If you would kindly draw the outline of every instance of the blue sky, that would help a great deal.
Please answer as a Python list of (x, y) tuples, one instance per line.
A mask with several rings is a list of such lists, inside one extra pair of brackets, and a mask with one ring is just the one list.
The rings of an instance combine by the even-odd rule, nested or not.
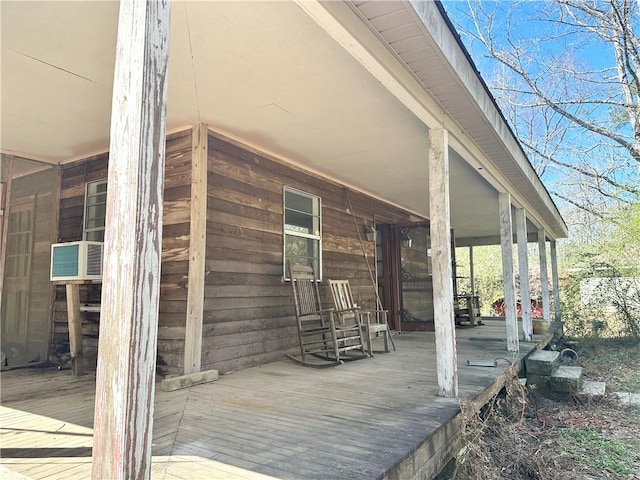
[[(533, 60), (524, 67), (527, 71), (539, 76), (537, 83), (554, 92), (555, 98), (571, 100), (577, 98), (590, 99), (596, 102), (605, 99), (608, 93), (614, 93), (620, 101), (621, 86), (615, 86), (616, 72), (613, 68), (615, 61), (612, 46), (606, 44), (596, 36), (583, 33), (576, 34), (566, 27), (555, 22), (559, 17), (556, 3), (551, 1), (484, 1), (471, 4), (493, 13), (494, 31), (493, 39), (498, 49), (508, 50), (516, 46), (533, 54)], [(557, 147), (556, 157), (570, 164), (599, 165), (602, 169), (614, 158), (623, 166), (626, 152), (610, 147), (591, 148), (603, 139), (578, 128), (573, 128), (543, 144), (548, 148)], [(469, 15), (469, 2), (461, 0), (443, 0), (443, 4), (453, 23), (460, 32), (463, 41), (485, 81), (492, 88), (500, 74), (504, 77), (506, 70), (495, 59), (489, 58), (484, 46), (464, 31), (476, 32)], [(569, 107), (578, 117), (603, 124), (609, 129), (617, 128), (610, 121), (612, 112), (617, 112), (612, 107), (585, 103)], [(544, 171), (542, 179), (551, 190), (561, 191), (580, 190), (580, 184), (566, 185), (567, 170), (553, 166)], [(503, 111), (511, 123), (516, 134), (524, 140), (528, 132), (524, 126), (533, 109), (520, 107), (510, 112), (505, 104)], [(633, 160), (629, 160), (631, 168), (620, 168), (611, 175), (621, 181), (638, 178), (638, 167)], [(618, 133), (632, 135), (628, 124), (619, 128)], [(590, 72), (581, 83), (577, 71)], [(538, 120), (548, 120), (548, 112), (538, 114)], [(604, 76), (614, 80), (611, 85), (603, 85)], [(531, 101), (534, 97), (520, 96), (519, 100), (524, 102)], [(500, 104), (501, 93), (493, 89), (494, 95)], [(507, 43), (507, 31), (511, 32), (512, 45)], [(522, 121), (513, 120), (513, 111), (519, 115)], [(638, 25), (632, 25), (637, 37), (640, 32)], [(567, 125), (559, 116), (552, 121)], [(532, 158), (534, 164), (540, 164), (539, 159)]]

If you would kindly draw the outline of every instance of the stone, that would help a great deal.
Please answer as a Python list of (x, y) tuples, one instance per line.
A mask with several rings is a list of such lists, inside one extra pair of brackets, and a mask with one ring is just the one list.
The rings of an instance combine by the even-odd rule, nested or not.
[(560, 355), (559, 352), (543, 350), (537, 350), (525, 358), (525, 364), (528, 378), (530, 374), (541, 375), (550, 375), (558, 368)]
[(583, 396), (594, 397), (601, 397), (605, 395), (606, 387), (606, 382), (592, 381), (585, 380), (582, 384), (582, 387), (579, 392), (579, 395)]
[(615, 392), (615, 394), (623, 404), (627, 404), (640, 405), (640, 393), (619, 392)]
[(582, 367), (565, 366), (561, 366), (549, 377), (550, 389), (555, 392), (578, 393), (582, 385)]

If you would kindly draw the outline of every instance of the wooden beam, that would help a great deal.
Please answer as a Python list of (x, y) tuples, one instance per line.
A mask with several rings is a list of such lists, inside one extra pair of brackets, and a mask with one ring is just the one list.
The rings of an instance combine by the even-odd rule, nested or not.
[(513, 255), (511, 207), (511, 196), (507, 193), (499, 193), (499, 204), (500, 226), (503, 279), (505, 310), (506, 320), (507, 350), (513, 352), (519, 352), (519, 345), (514, 274)]
[(120, 4), (112, 105), (110, 150), (102, 297), (94, 422), (92, 478), (97, 479), (150, 479), (161, 252), (164, 160), (165, 156), (166, 104), (170, 4), (168, 0), (146, 1), (122, 0)]
[(207, 193), (208, 127), (203, 124), (192, 127), (192, 150), (190, 228), (189, 264), (186, 325), (185, 338), (184, 375), (200, 372), (201, 367), (203, 318), (206, 248)]
[(543, 318), (546, 320), (550, 320), (550, 297), (549, 286), (548, 269), (546, 247), (546, 237), (544, 229), (538, 229), (538, 238), (539, 254), (541, 291), (543, 312)]
[(446, 397), (457, 397), (458, 391), (457, 359), (454, 318), (451, 237), (449, 182), (448, 132), (444, 128), (429, 129), (428, 171), (429, 180), (430, 226), (433, 272), (434, 320), (435, 334), (437, 376), (439, 395)]
[(557, 323), (561, 321), (561, 315), (560, 292), (559, 280), (556, 241), (552, 240), (550, 243), (551, 269), (552, 269), (553, 293), (554, 297), (554, 319)]
[(1, 155), (0, 162), (0, 312), (2, 312), (2, 301), (4, 289), (4, 274), (6, 262), (6, 258), (8, 235), (10, 210), (11, 192), (13, 172), (13, 160), (11, 157), (7, 158)]
[(474, 298), (476, 295), (475, 278), (474, 263), (473, 246), (469, 246), (469, 266), (470, 280), (471, 294)]
[(72, 374), (77, 376), (85, 374), (83, 360), (82, 319), (82, 314), (80, 310), (80, 306), (79, 283), (66, 283), (66, 293), (68, 324), (70, 349), (70, 353), (72, 365)]
[(522, 208), (517, 208), (515, 216), (516, 222), (518, 257), (518, 264), (520, 281), (521, 301), (521, 314), (522, 320), (524, 341), (530, 342), (533, 338), (532, 314), (531, 309), (531, 299), (528, 258), (528, 252), (526, 215), (526, 211)]

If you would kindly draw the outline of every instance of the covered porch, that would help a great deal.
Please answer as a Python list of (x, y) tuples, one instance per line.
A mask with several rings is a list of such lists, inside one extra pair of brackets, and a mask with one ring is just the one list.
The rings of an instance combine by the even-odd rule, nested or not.
[[(151, 476), (158, 479), (222, 478), (227, 479), (367, 478), (432, 477), (459, 448), (459, 399), (439, 397), (435, 368), (436, 354), (434, 332), (410, 332), (395, 336), (399, 351), (345, 364), (335, 369), (310, 370), (285, 360), (235, 372), (211, 383), (171, 392), (156, 391)], [(83, 479), (91, 475), (95, 375), (73, 377), (70, 372), (51, 369), (28, 369), (2, 373), (2, 456), (0, 471), (2, 478)], [(504, 320), (489, 320), (484, 327), (457, 330), (459, 390), (461, 398), (483, 404), (500, 390), (511, 360), (519, 370), (523, 358), (535, 349), (544, 347), (562, 327), (553, 323), (547, 334), (535, 335), (532, 342), (520, 342), (520, 354), (507, 354)], [(467, 366), (467, 360), (497, 361), (497, 367)]]

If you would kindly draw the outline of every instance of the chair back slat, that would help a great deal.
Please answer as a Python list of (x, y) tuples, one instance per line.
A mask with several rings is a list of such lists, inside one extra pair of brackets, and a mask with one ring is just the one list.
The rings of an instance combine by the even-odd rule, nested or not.
[(338, 310), (348, 310), (356, 307), (351, 291), (349, 281), (347, 280), (329, 280), (331, 291), (335, 305)]
[(290, 265), (289, 270), (293, 294), (294, 304), (297, 316), (303, 316), (321, 310), (320, 295), (313, 267), (301, 265)]

